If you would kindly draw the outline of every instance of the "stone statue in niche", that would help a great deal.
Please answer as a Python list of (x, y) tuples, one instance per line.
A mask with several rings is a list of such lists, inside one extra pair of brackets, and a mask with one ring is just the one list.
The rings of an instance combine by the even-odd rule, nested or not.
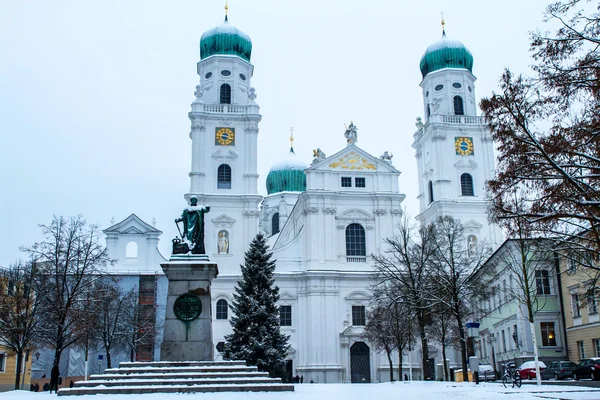
[(218, 234), (218, 253), (221, 254), (228, 254), (229, 250), (229, 244), (228, 231), (224, 230), (221, 230)]
[(476, 236), (472, 235), (469, 235), (467, 239), (467, 243), (468, 255), (471, 257), (476, 255), (477, 251), (477, 240)]

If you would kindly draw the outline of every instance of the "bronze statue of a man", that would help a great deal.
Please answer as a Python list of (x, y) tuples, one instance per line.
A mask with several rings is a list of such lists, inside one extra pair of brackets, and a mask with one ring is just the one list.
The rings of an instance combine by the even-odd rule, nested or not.
[(204, 240), (204, 214), (210, 212), (210, 206), (206, 206), (198, 205), (198, 200), (194, 195), (190, 199), (190, 206), (184, 209), (180, 218), (175, 219), (175, 223), (183, 222), (183, 232), (180, 232), (184, 243), (186, 243), (192, 254), (206, 254)]

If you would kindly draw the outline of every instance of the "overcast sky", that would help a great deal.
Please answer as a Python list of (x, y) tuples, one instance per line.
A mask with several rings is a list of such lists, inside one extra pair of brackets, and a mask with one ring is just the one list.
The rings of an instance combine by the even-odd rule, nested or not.
[[(125, 1), (119, 0), (85, 1), (16, 1), (0, 0), (0, 190), (0, 265), (6, 265), (23, 256), (18, 247), (41, 240), (38, 223), (49, 223), (54, 215), (81, 215), (104, 228), (134, 213), (163, 231), (159, 250), (168, 257), (171, 238), (177, 233), (173, 221), (185, 204), (183, 196), (189, 190), (190, 148), (188, 113), (197, 81), (196, 64), (199, 60), (199, 39), (203, 32), (224, 21), (224, 0)], [(416, 165), (412, 143), (416, 116), (422, 116), (419, 61), (427, 46), (441, 38), (440, 13), (445, 13), (447, 37), (461, 41), (473, 52), (477, 99), (491, 95), (505, 66), (522, 73), (530, 66), (529, 31), (544, 28), (541, 14), (549, 0), (431, 0), (422, 2), (346, 0), (317, 1), (229, 0), (229, 22), (250, 35), (253, 45), (252, 60), (255, 70), (252, 81), (263, 118), (260, 124), (258, 164), (261, 195), (266, 193), (264, 182), (271, 165), (289, 150), (289, 126), (294, 126), (296, 154), (309, 164), (313, 149), (319, 147), (329, 156), (345, 146), (344, 125), (352, 120), (358, 128), (358, 146), (379, 157), (386, 149), (394, 154), (393, 163), (400, 172), (400, 190), (406, 194), (405, 205), (410, 216), (418, 215)]]

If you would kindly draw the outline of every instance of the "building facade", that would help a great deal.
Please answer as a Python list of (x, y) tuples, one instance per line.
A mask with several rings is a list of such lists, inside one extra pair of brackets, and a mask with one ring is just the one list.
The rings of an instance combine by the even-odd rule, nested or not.
[[(301, 374), (306, 382), (330, 383), (387, 381), (391, 367), (397, 380), (408, 374), (420, 380), (420, 348), (403, 355), (403, 366), (390, 365), (386, 356), (376, 351), (362, 336), (370, 304), (373, 273), (371, 254), (384, 252), (383, 240), (394, 236), (401, 220), (404, 195), (398, 181), (400, 173), (392, 164), (392, 157), (388, 152), (376, 157), (359, 146), (359, 131), (352, 123), (330, 157), (317, 148), (310, 166), (294, 153), (293, 146), (271, 169), (266, 179), (267, 197), (260, 196), (257, 169), (260, 114), (256, 91), (251, 85), (254, 67), (251, 63), (252, 45), (250, 37), (229, 23), (227, 16), (222, 24), (205, 32), (200, 41), (200, 60), (197, 65), (199, 80), (189, 115), (192, 156), (189, 192), (184, 195), (186, 202), (196, 196), (200, 205), (212, 206), (205, 216), (205, 248), (210, 259), (218, 264), (219, 275), (212, 283), (213, 338), (218, 360), (221, 356), (225, 335), (231, 333), (230, 319), (234, 288), (241, 277), (239, 265), (244, 263), (244, 254), (256, 233), (265, 232), (276, 261), (275, 283), (280, 289), (280, 321), (282, 331), (291, 337), (286, 366), (288, 377)], [(414, 141), (419, 171), (420, 223), (429, 224), (442, 215), (451, 215), (462, 220), (470, 246), (501, 241), (500, 228), (488, 223), (484, 186), (494, 167), (493, 146), (484, 122), (476, 113), (471, 53), (459, 42), (448, 40), (444, 32), (442, 39), (428, 48), (421, 62), (425, 123), (418, 121)], [(125, 290), (137, 290), (141, 306), (154, 313), (157, 333), (164, 319), (167, 283), (159, 265), (166, 259), (156, 250), (161, 231), (133, 215), (104, 231), (110, 256), (118, 261), (110, 270)], [(138, 349), (135, 360), (158, 360), (161, 338), (158, 332), (153, 345)], [(60, 369), (70, 376), (83, 376), (81, 358), (70, 357)], [(428, 349), (431, 364), (441, 364), (441, 347), (432, 342)], [(91, 372), (103, 371), (102, 349), (91, 355)], [(457, 353), (447, 348), (451, 368), (456, 366)], [(128, 359), (128, 355), (113, 356), (115, 363)], [(39, 362), (37, 370), (40, 376), (47, 366)]]
[(598, 311), (598, 300), (597, 289), (593, 290), (598, 271), (583, 267), (578, 263), (565, 257), (561, 259), (561, 271), (560, 276), (562, 292), (564, 317), (567, 337), (568, 356), (570, 361), (577, 362), (590, 357), (600, 357), (600, 317)]
[[(522, 245), (516, 240), (509, 239), (502, 244), (483, 265), (475, 279), (487, 279), (494, 283), (487, 298), (481, 300), (479, 317), (480, 329), (479, 355), (483, 363), (492, 365), (497, 372), (502, 372), (502, 364), (511, 361), (520, 366), (523, 362), (534, 360), (534, 347), (533, 334), (535, 334), (539, 359), (548, 365), (554, 360), (565, 360), (567, 356), (567, 344), (562, 316), (560, 283), (556, 268), (556, 260), (553, 252), (544, 251), (531, 240)], [(533, 300), (534, 320), (534, 333), (529, 322), (527, 306), (519, 299), (523, 299), (522, 280), (518, 279), (521, 259), (521, 249), (528, 253), (528, 276), (531, 281), (531, 291)]]

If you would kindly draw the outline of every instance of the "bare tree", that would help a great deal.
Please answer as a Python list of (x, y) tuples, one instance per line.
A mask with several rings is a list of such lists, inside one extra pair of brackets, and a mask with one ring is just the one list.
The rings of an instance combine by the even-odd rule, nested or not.
[(127, 300), (127, 304), (124, 308), (125, 313), (124, 317), (125, 323), (127, 329), (125, 339), (126, 347), (129, 352), (129, 358), (131, 362), (135, 361), (137, 356), (137, 352), (140, 346), (153, 346), (157, 335), (162, 329), (162, 325), (157, 322), (156, 315), (156, 305), (150, 305), (140, 304), (137, 292), (133, 295), (128, 294)]
[[(390, 328), (391, 321), (390, 308), (383, 306), (377, 306), (368, 312), (368, 318), (362, 336), (367, 340), (378, 350), (384, 350), (388, 359), (390, 370), (390, 382), (394, 381), (394, 373), (393, 368), (392, 353), (395, 348), (395, 338)], [(400, 363), (399, 371), (400, 375), (402, 367)]]
[(474, 311), (470, 305), (478, 295), (487, 288), (486, 281), (471, 279), (473, 275), (483, 263), (489, 254), (489, 249), (485, 243), (480, 243), (478, 248), (469, 249), (462, 224), (451, 216), (444, 216), (438, 218), (433, 225), (434, 232), (435, 254), (429, 259), (430, 277), (432, 285), (429, 291), (432, 304), (440, 304), (449, 311), (454, 319), (459, 341), (464, 381), (468, 381), (466, 337), (465, 326), (468, 317)]
[(131, 330), (135, 325), (135, 321), (131, 319), (131, 310), (136, 308), (137, 304), (137, 293), (133, 290), (125, 293), (120, 289), (115, 281), (111, 279), (106, 279), (96, 283), (96, 291), (103, 294), (95, 307), (97, 318), (93, 331), (95, 337), (105, 350), (107, 362), (107, 368), (112, 368), (112, 361), (111, 352), (128, 348), (128, 340), (130, 336)]
[(82, 216), (66, 218), (55, 216), (49, 225), (40, 225), (45, 240), (23, 249), (35, 261), (39, 271), (35, 286), (36, 295), (39, 296), (43, 315), (39, 332), (42, 342), (55, 350), (55, 358), (59, 363), (63, 350), (77, 342), (84, 330), (87, 313), (86, 305), (89, 297), (93, 297), (94, 283), (102, 277), (106, 265), (111, 261), (100, 241), (100, 231), (97, 226), (87, 224)]
[[(481, 108), (490, 122), (491, 133), (498, 146), (499, 153), (496, 177), (488, 183), (494, 217), (497, 221), (524, 218), (535, 237), (552, 237), (558, 240), (556, 249), (568, 257), (578, 252), (582, 254), (592, 252), (600, 256), (600, 152), (600, 16), (598, 4), (590, 1), (571, 0), (553, 3), (546, 8), (545, 20), (560, 25), (556, 33), (536, 32), (530, 37), (534, 62), (534, 76), (515, 75), (510, 69), (505, 71), (500, 81), (500, 91), (481, 101)], [(520, 196), (519, 209), (515, 209), (513, 199), (515, 192)], [(597, 264), (590, 263), (586, 267), (600, 269)]]
[(390, 367), (390, 381), (393, 381), (393, 364), (391, 356), (394, 349), (398, 352), (399, 380), (402, 380), (403, 352), (413, 344), (414, 338), (414, 334), (417, 330), (416, 324), (412, 309), (406, 304), (402, 302), (402, 295), (397, 293), (398, 288), (392, 285), (388, 286), (382, 285), (378, 285), (374, 290), (373, 302), (374, 306), (367, 321), (364, 336), (379, 349), (386, 351)]
[(80, 315), (84, 318), (80, 327), (77, 341), (74, 344), (82, 350), (84, 354), (84, 358), (85, 362), (84, 367), (84, 376), (87, 381), (88, 376), (89, 356), (90, 350), (97, 348), (99, 343), (94, 331), (98, 321), (97, 304), (102, 298), (103, 293), (88, 291), (85, 296), (83, 308)]
[(398, 228), (399, 232), (398, 236), (384, 239), (384, 243), (387, 247), (383, 254), (372, 255), (376, 274), (376, 282), (375, 287), (383, 285), (396, 287), (398, 298), (394, 299), (396, 302), (405, 304), (412, 310), (417, 323), (422, 352), (422, 367), (424, 379), (429, 379), (429, 372), (426, 367), (429, 356), (426, 332), (426, 327), (430, 313), (431, 304), (428, 292), (428, 281), (427, 268), (430, 260), (435, 250), (433, 246), (433, 233), (431, 227), (427, 227), (418, 229), (409, 223), (408, 217), (404, 217)]
[(14, 390), (19, 390), (21, 374), (24, 365), (38, 338), (38, 330), (41, 316), (39, 299), (34, 290), (34, 284), (36, 280), (38, 271), (37, 266), (34, 262), (25, 262), (19, 261), (4, 270), (0, 270), (0, 343), (16, 356), (17, 362)]
[(437, 303), (433, 308), (431, 322), (428, 327), (428, 332), (430, 337), (441, 344), (442, 348), (443, 369), (444, 379), (446, 381), (450, 381), (449, 372), (447, 361), (446, 351), (448, 347), (459, 347), (460, 341), (457, 334), (458, 329), (457, 329), (455, 320), (452, 316), (448, 307), (442, 303)]

